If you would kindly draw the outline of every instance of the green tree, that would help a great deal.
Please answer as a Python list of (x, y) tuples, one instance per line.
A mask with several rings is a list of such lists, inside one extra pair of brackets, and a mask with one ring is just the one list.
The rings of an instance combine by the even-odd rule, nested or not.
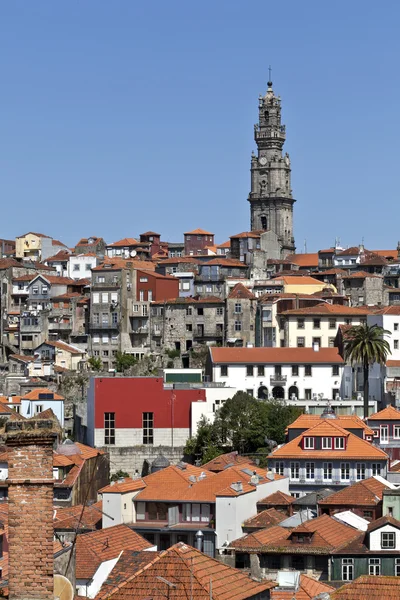
[(370, 326), (366, 324), (352, 327), (345, 333), (344, 342), (344, 356), (345, 360), (350, 361), (352, 365), (357, 364), (361, 364), (363, 369), (364, 407), (364, 418), (368, 418), (369, 382), (369, 376), (370, 366), (374, 363), (381, 365), (385, 365), (387, 357), (391, 352), (389, 342), (383, 338), (388, 335), (392, 333), (379, 326), (375, 325)]
[(126, 472), (122, 470), (118, 470), (115, 474), (111, 476), (111, 481), (117, 481), (118, 479), (125, 478), (129, 477), (129, 474)]
[(92, 371), (101, 371), (102, 367), (102, 362), (100, 357), (95, 357), (93, 356), (88, 359), (88, 363)]
[(223, 453), (223, 450), (218, 447), (218, 442), (214, 426), (206, 417), (202, 417), (198, 423), (197, 434), (191, 438), (187, 440), (184, 450), (184, 454), (191, 456), (193, 460), (199, 459), (203, 462), (207, 462), (207, 460), (203, 460), (204, 456), (208, 455), (209, 451), (211, 454), (211, 448), (213, 448), (220, 454), (215, 454), (208, 459), (209, 460)]
[(268, 439), (276, 441), (279, 444), (284, 443), (286, 436), (286, 427), (290, 424), (303, 412), (300, 408), (294, 406), (288, 405), (280, 400), (270, 400), (265, 402), (267, 413), (267, 430), (266, 434)]
[(121, 353), (123, 352), (117, 352), (116, 355), (115, 359), (116, 363), (116, 370), (119, 372), (123, 372), (133, 366), (137, 363), (137, 359), (131, 354)]

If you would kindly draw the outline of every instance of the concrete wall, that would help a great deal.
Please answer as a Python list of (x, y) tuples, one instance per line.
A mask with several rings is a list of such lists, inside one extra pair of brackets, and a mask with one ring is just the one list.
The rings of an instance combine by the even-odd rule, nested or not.
[[(178, 446), (184, 446), (190, 434), (189, 428), (175, 428), (172, 430), (169, 426), (168, 428), (154, 428), (154, 446), (170, 446), (174, 445)], [(115, 428), (115, 446), (120, 447), (143, 446), (143, 428)], [(95, 428), (94, 443), (95, 447), (99, 447), (104, 445), (104, 428)]]
[(161, 454), (167, 458), (170, 462), (175, 464), (184, 458), (183, 451), (183, 447), (152, 446), (120, 447), (107, 446), (102, 448), (108, 452), (110, 459), (110, 475), (115, 474), (118, 470), (122, 470), (126, 472), (132, 477), (136, 469), (143, 475), (148, 474), (145, 468), (149, 465)]

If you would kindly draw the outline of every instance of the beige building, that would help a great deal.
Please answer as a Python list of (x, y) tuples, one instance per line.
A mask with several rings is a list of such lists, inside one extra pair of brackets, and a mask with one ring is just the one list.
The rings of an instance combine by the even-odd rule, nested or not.
[(229, 294), (226, 301), (226, 341), (228, 345), (242, 346), (255, 345), (255, 327), (257, 308), (257, 299), (242, 283), (238, 283)]
[(358, 325), (366, 323), (367, 316), (372, 311), (367, 307), (352, 307), (326, 303), (322, 303), (315, 306), (288, 310), (282, 312), (280, 316), (283, 319), (285, 346), (290, 347), (311, 347), (315, 344), (322, 348), (333, 347), (339, 325)]
[(45, 235), (40, 233), (29, 232), (16, 238), (16, 258), (34, 261), (42, 261), (53, 254), (55, 249), (53, 245), (53, 241), (51, 237)]

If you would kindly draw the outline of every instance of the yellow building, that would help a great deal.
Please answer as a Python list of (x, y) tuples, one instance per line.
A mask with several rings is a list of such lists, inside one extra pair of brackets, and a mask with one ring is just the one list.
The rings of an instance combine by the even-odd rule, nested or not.
[(328, 289), (337, 294), (337, 290), (334, 285), (323, 282), (309, 276), (284, 276), (275, 278), (274, 283), (282, 282), (284, 293), (303, 294), (309, 294), (309, 295)]
[[(16, 258), (34, 261), (38, 261), (43, 260), (43, 250), (48, 248), (50, 250), (52, 247), (52, 238), (40, 233), (28, 232), (28, 233), (18, 237), (16, 237)], [(48, 254), (49, 257), (52, 254)]]

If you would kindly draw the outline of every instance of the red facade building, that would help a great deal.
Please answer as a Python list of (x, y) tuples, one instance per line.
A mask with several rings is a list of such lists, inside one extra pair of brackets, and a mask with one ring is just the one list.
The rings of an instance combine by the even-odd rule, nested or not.
[(214, 246), (214, 234), (200, 229), (196, 229), (189, 232), (184, 232), (184, 253), (188, 256), (192, 256), (204, 254), (207, 247)]
[(137, 269), (137, 291), (136, 298), (140, 301), (163, 301), (179, 297), (179, 281), (176, 277), (168, 275), (162, 275), (153, 271), (141, 270)]

